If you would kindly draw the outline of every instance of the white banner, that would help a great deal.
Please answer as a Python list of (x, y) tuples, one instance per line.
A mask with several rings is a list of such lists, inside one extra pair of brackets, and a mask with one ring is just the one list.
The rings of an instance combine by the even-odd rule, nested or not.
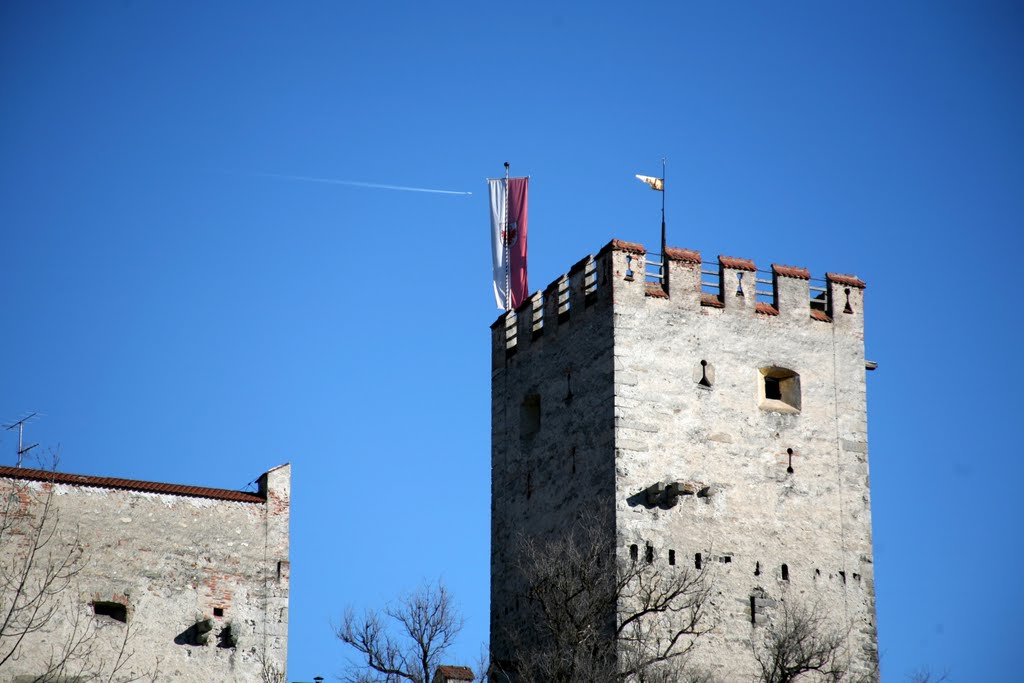
[(506, 179), (488, 179), (490, 199), (491, 231), (491, 237), (494, 293), (497, 307), (502, 310), (507, 310), (508, 278), (504, 238), (504, 230), (507, 220)]

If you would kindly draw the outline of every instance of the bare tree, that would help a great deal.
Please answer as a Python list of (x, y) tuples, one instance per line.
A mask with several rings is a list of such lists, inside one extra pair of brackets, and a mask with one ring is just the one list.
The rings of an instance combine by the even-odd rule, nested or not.
[(948, 680), (949, 674), (948, 670), (940, 674), (938, 674), (926, 668), (921, 668), (913, 672), (908, 678), (913, 683), (942, 683)]
[(344, 679), (352, 683), (397, 683), (402, 680), (417, 683), (429, 683), (431, 674), (441, 662), (442, 655), (452, 646), (464, 623), (447, 588), (439, 581), (435, 584), (425, 584), (388, 606), (382, 611), (366, 610), (360, 619), (350, 607), (345, 613), (342, 624), (336, 631), (336, 636), (357, 652), (358, 661), (353, 662)]
[(755, 656), (760, 669), (759, 683), (790, 683), (803, 679), (836, 683), (847, 679), (848, 669), (844, 658), (846, 635), (831, 623), (825, 610), (817, 606), (810, 606), (797, 602), (782, 600), (780, 604), (780, 613), (774, 623), (769, 623), (763, 643), (755, 647)]
[(706, 623), (709, 588), (708, 574), (681, 567), (657, 567), (644, 556), (617, 557), (612, 532), (593, 517), (584, 517), (562, 538), (543, 542), (523, 536), (518, 543), (516, 567), (521, 578), (526, 607), (518, 622), (509, 626), (506, 634), (513, 651), (511, 666), (516, 681), (561, 683), (634, 681), (643, 683), (692, 680), (696, 674), (687, 670), (686, 661), (698, 638), (710, 628)]
[[(63, 680), (127, 683), (144, 679), (156, 680), (158, 671), (137, 672), (131, 667), (133, 626), (125, 625), (119, 638), (100, 637), (100, 628), (90, 615), (83, 614), (76, 581), (88, 562), (76, 528), (62, 523), (55, 501), (53, 481), (37, 482), (10, 480), (0, 485), (0, 638), (0, 672), (5, 671), (33, 646), (39, 669), (33, 683), (47, 683)], [(47, 469), (55, 473), (58, 457), (54, 453)], [(49, 637), (59, 632), (60, 638)]]

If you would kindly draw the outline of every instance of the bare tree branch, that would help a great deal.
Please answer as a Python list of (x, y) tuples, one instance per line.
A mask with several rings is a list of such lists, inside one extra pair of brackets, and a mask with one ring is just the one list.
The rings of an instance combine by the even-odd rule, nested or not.
[(710, 629), (705, 609), (710, 595), (708, 574), (679, 567), (659, 568), (641, 558), (617, 558), (613, 534), (595, 518), (587, 517), (579, 521), (566, 536), (549, 542), (523, 537), (518, 544), (515, 567), (523, 582), (526, 605), (525, 619), (509, 627), (507, 635), (515, 656), (512, 663), (516, 681), (566, 683), (635, 681), (639, 682), (695, 680), (699, 676), (687, 670), (686, 659), (698, 638)]
[(806, 674), (816, 673), (814, 680), (837, 683), (847, 677), (847, 666), (843, 659), (845, 635), (831, 624), (822, 608), (782, 600), (780, 618), (768, 626), (764, 643), (759, 647), (755, 646), (755, 654), (761, 673), (759, 683), (790, 683), (804, 678)]
[(431, 674), (441, 662), (442, 656), (453, 644), (463, 625), (463, 620), (454, 605), (451, 595), (439, 580), (436, 585), (425, 584), (415, 591), (404, 596), (380, 612), (368, 609), (359, 619), (351, 608), (346, 611), (341, 626), (336, 629), (336, 636), (358, 653), (359, 662), (353, 662), (344, 680), (354, 683), (397, 683), (402, 680), (417, 683), (429, 683)]

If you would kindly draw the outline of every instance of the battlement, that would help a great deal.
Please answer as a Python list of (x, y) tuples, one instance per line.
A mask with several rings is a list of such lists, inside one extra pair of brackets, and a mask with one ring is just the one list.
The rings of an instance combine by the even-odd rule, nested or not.
[(827, 324), (862, 334), (864, 282), (852, 275), (827, 272), (824, 278), (814, 278), (806, 268), (771, 263), (770, 270), (760, 270), (752, 260), (720, 255), (716, 262), (704, 261), (699, 251), (666, 246), (664, 255), (648, 253), (643, 244), (612, 240), (595, 255), (586, 256), (542, 290), (535, 292), (518, 309), (501, 314), (492, 325), (495, 361), (513, 355), (530, 343), (581, 317), (590, 309), (604, 309), (613, 306), (669, 306), (705, 315), (742, 315), (771, 317), (784, 324)]

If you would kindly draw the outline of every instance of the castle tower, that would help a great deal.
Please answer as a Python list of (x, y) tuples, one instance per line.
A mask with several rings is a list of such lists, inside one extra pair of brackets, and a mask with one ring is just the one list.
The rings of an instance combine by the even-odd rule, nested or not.
[(511, 557), (521, 538), (555, 539), (586, 513), (612, 528), (618, 557), (643, 556), (664, 572), (701, 568), (711, 581), (709, 614), (713, 627), (694, 651), (694, 661), (723, 681), (751, 681), (758, 670), (753, 649), (785, 605), (801, 606), (827, 616), (843, 636), (842, 656), (851, 673), (870, 674), (877, 666), (867, 448), (863, 304), (864, 283), (852, 276), (829, 273), (818, 287), (804, 268), (772, 265), (770, 279), (749, 260), (719, 256), (717, 266), (703, 263), (699, 252), (666, 248), (666, 278), (648, 283), (645, 248), (614, 239), (594, 257), (588, 256), (517, 310), (500, 316), (492, 327), (492, 539), (491, 657), (498, 664), (512, 660), (505, 627), (521, 618), (522, 581)]

